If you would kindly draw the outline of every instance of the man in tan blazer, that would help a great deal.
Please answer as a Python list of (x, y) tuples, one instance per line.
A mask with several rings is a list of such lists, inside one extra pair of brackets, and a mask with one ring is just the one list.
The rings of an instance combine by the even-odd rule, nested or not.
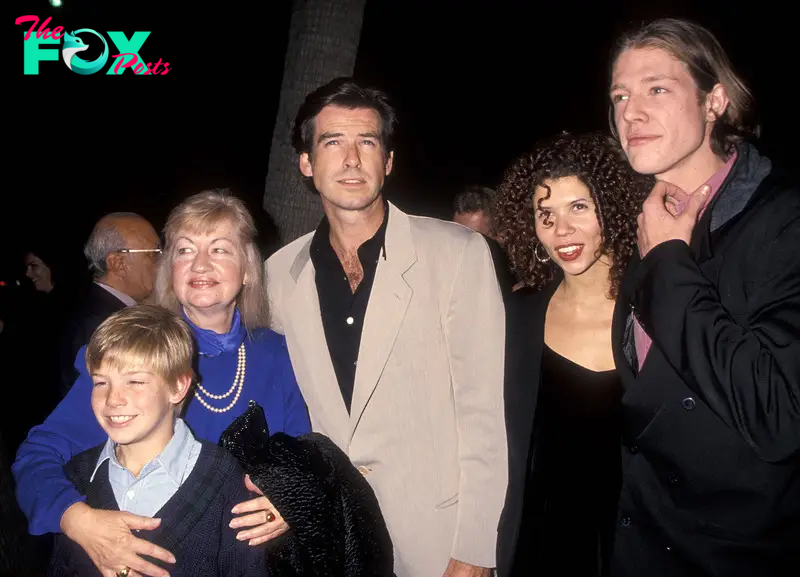
[(504, 309), (489, 250), (483, 236), (457, 224), (407, 215), (383, 199), (381, 189), (394, 161), (391, 140), (396, 116), (383, 93), (340, 78), (310, 94), (298, 114), (294, 133), (301, 171), (320, 193), (326, 215), (319, 228), (284, 247), (266, 262), (274, 328), (285, 335), (295, 372), (309, 410), (313, 429), (332, 438), (370, 482), (378, 498), (394, 544), (395, 570), (397, 577), (488, 576), (495, 565), (497, 528), (507, 486), (507, 452), (503, 405)]

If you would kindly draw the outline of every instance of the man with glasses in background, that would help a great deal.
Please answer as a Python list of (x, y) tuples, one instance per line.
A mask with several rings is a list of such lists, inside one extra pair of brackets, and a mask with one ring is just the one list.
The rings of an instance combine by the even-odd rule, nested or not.
[(157, 258), (161, 252), (159, 236), (147, 220), (135, 213), (118, 213), (107, 214), (97, 222), (84, 248), (84, 252), (93, 276), (93, 282), (82, 301), (75, 309), (66, 322), (60, 348), (59, 386), (62, 397), (66, 395), (77, 375), (74, 365), (76, 356), (81, 347), (87, 344), (92, 334), (99, 324), (114, 312), (144, 301), (149, 297), (155, 283)]

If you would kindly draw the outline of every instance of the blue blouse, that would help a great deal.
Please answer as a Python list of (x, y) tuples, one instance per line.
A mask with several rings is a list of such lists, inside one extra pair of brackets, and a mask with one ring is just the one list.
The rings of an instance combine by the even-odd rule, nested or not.
[[(197, 340), (198, 354), (197, 372), (202, 386), (212, 394), (224, 394), (230, 389), (238, 366), (238, 348), (244, 342), (246, 358), (245, 380), (240, 397), (231, 409), (223, 413), (212, 412), (195, 399), (191, 399), (183, 418), (197, 438), (217, 443), (221, 434), (234, 419), (245, 411), (251, 399), (264, 408), (270, 433), (281, 432), (294, 436), (310, 432), (310, 423), (306, 407), (298, 387), (290, 361), (284, 337), (268, 329), (257, 329), (248, 333), (241, 324), (237, 310), (230, 333), (221, 335), (199, 328), (189, 321)], [(33, 428), (19, 450), (12, 469), (17, 485), (17, 499), (28, 520), (30, 534), (60, 533), (60, 519), (67, 508), (76, 502), (84, 500), (64, 474), (63, 467), (74, 455), (106, 442), (107, 436), (96, 420), (91, 407), (92, 381), (85, 364), (85, 346), (76, 356), (76, 368), (81, 372), (71, 390), (42, 425)], [(225, 408), (234, 397), (218, 400), (202, 396), (211, 406)]]

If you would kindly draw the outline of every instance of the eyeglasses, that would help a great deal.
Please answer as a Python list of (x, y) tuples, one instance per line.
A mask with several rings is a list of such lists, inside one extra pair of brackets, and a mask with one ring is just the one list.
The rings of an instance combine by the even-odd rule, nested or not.
[(125, 253), (151, 253), (162, 254), (162, 249), (158, 248), (151, 249), (120, 249), (114, 252)]

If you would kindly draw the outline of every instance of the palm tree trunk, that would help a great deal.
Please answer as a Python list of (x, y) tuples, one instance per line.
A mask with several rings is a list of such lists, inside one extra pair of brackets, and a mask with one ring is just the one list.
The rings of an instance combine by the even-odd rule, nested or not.
[(309, 190), (302, 180), (298, 165), (298, 158), (291, 145), (291, 131), (295, 116), (306, 95), (321, 85), (337, 77), (353, 75), (361, 32), (365, 0), (294, 0), (280, 98), (270, 151), (263, 206), (274, 222), (283, 243), (287, 243), (316, 228), (323, 214), (318, 194)]

